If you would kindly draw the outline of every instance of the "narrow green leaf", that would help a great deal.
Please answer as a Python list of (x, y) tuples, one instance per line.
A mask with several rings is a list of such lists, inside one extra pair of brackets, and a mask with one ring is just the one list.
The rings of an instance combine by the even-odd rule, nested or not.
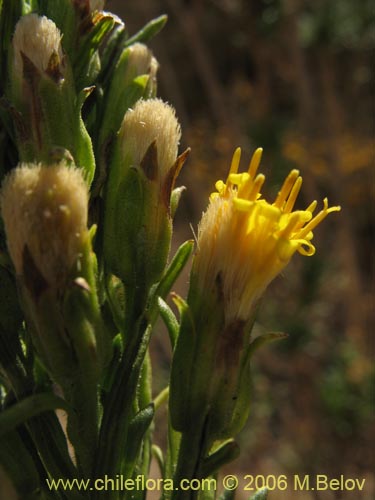
[(162, 15), (152, 20), (148, 23), (138, 32), (135, 35), (128, 39), (125, 45), (126, 46), (132, 45), (133, 43), (140, 42), (144, 43), (148, 41), (154, 37), (158, 32), (160, 32), (165, 25), (168, 19), (168, 15)]
[[(87, 80), (87, 76), (90, 71), (90, 65), (96, 64), (94, 60), (95, 54), (108, 33), (111, 31), (115, 23), (115, 18), (109, 14), (102, 14), (96, 21), (95, 25), (93, 27), (83, 40), (76, 54), (72, 64), (77, 88), (79, 90), (84, 87), (92, 85), (93, 82)], [(100, 64), (98, 67), (98, 71), (100, 71)]]
[(195, 360), (195, 349), (197, 334), (194, 319), (187, 303), (180, 297), (175, 294), (173, 298), (181, 316), (179, 335), (174, 351), (170, 380), (170, 390), (169, 407), (172, 427), (176, 430), (182, 432), (191, 425), (190, 417), (191, 413), (191, 392), (192, 370)]
[(119, 21), (118, 20), (109, 34), (104, 45), (101, 49), (101, 69), (97, 81), (102, 87), (106, 89), (112, 80), (113, 76), (113, 72), (123, 51), (125, 45), (126, 35), (125, 25)]
[(207, 477), (211, 475), (219, 469), (224, 465), (232, 461), (238, 457), (240, 453), (240, 449), (238, 445), (234, 440), (231, 440), (226, 442), (205, 459), (202, 465), (202, 477)]
[(140, 449), (142, 445), (142, 441), (154, 417), (154, 406), (152, 403), (143, 409), (134, 417), (129, 426), (126, 450), (126, 456), (124, 464), (124, 476), (128, 478), (132, 476), (136, 461), (138, 457)]
[(194, 240), (188, 240), (180, 246), (168, 267), (156, 290), (155, 295), (160, 297), (165, 298), (171, 289), (174, 283), (185, 266), (193, 250), (194, 246)]
[(182, 193), (186, 190), (186, 186), (181, 186), (177, 188), (176, 188), (172, 191), (171, 198), (171, 215), (173, 219), (174, 217), (176, 212), (181, 198)]
[(68, 411), (69, 407), (65, 401), (51, 393), (42, 393), (38, 394), (35, 394), (26, 398), (0, 413), (0, 437), (13, 430), (18, 426), (24, 423), (31, 418), (36, 416), (44, 412), (57, 409), (58, 408)]
[(169, 386), (167, 386), (155, 397), (153, 401), (155, 406), (155, 411), (159, 409), (159, 408), (167, 403), (169, 396)]
[(271, 333), (259, 336), (254, 339), (251, 343), (249, 347), (248, 355), (248, 359), (252, 357), (252, 356), (260, 347), (264, 345), (275, 341), (284, 339), (288, 337), (288, 334), (280, 332), (276, 332), (278, 333)]
[(160, 297), (158, 297), (158, 304), (159, 312), (166, 326), (168, 331), (171, 344), (173, 350), (178, 336), (179, 324), (177, 319), (173, 312), (166, 302)]
[(163, 477), (164, 469), (164, 458), (163, 453), (160, 447), (154, 444), (153, 444), (151, 449), (152, 453), (152, 455), (155, 459), (157, 463), (162, 477)]
[[(30, 435), (37, 448), (40, 458), (50, 477), (57, 478), (72, 478), (77, 477), (78, 472), (72, 461), (68, 448), (67, 439), (55, 412), (50, 411), (42, 413), (38, 416), (30, 420), (27, 425)], [(72, 494), (72, 500), (80, 497), (79, 493)]]

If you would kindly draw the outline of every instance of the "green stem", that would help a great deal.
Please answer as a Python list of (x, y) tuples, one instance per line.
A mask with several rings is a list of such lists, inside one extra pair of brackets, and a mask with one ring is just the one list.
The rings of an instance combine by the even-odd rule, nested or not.
[(186, 431), (182, 433), (181, 438), (177, 465), (174, 477), (174, 481), (175, 489), (172, 495), (172, 500), (196, 500), (200, 491), (184, 490), (178, 487), (184, 480), (185, 488), (192, 479), (201, 479), (201, 475), (200, 471), (202, 462), (208, 451), (209, 445), (206, 435), (206, 428), (207, 420), (204, 414), (200, 420), (196, 422)]
[[(103, 418), (99, 437), (98, 460), (95, 469), (95, 477), (100, 477), (105, 474), (114, 477), (119, 470), (125, 453), (127, 433), (132, 413), (132, 407), (139, 379), (140, 372), (147, 349), (151, 331), (151, 325), (147, 322), (144, 297), (138, 301), (136, 290), (127, 290), (126, 303), (126, 322), (124, 330), (125, 348), (121, 361), (117, 369), (113, 385), (105, 402)], [(118, 493), (114, 492), (107, 499), (118, 499)]]
[(155, 411), (168, 401), (169, 395), (169, 386), (166, 386), (154, 399), (154, 401)]

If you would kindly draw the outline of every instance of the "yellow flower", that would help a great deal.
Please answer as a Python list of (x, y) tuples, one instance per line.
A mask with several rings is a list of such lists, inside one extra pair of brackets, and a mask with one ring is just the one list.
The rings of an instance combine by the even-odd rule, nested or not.
[(263, 198), (260, 192), (266, 176), (257, 173), (263, 149), (257, 149), (252, 158), (247, 172), (238, 173), (241, 151), (239, 147), (234, 154), (226, 183), (219, 181), (215, 184), (217, 191), (211, 195), (208, 209), (203, 215), (198, 232), (198, 248), (194, 266), (194, 271), (201, 291), (219, 284), (225, 306), (225, 321), (227, 325), (237, 319), (247, 321), (252, 313), (254, 304), (271, 281), (282, 271), (296, 251), (305, 256), (312, 256), (315, 252), (315, 248), (311, 242), (314, 228), (330, 213), (341, 210), (339, 206), (328, 208), (328, 198), (324, 198), (322, 210), (314, 216), (317, 202), (313, 202), (304, 210), (292, 211), (303, 181), (298, 170), (292, 170), (285, 180), (274, 202), (270, 203)]

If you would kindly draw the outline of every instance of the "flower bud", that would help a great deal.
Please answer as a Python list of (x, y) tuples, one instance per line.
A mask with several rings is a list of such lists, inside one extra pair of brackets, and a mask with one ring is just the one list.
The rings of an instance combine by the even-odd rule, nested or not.
[(53, 152), (57, 149), (67, 150), (74, 159), (74, 163), (84, 171), (86, 179), (89, 185), (94, 174), (95, 164), (91, 140), (86, 130), (81, 117), (81, 108), (89, 90), (84, 90), (77, 96), (70, 65), (62, 49), (61, 42), (61, 33), (52, 20), (36, 14), (27, 14), (18, 21), (12, 41), (11, 75), (8, 96), (12, 104), (12, 110), (16, 132), (17, 144), (20, 160), (24, 162), (37, 162), (50, 163)]
[(176, 117), (174, 109), (169, 105), (158, 99), (149, 99), (151, 100), (139, 101), (134, 108), (129, 110), (125, 115), (119, 134), (120, 145), (123, 158), (131, 160), (131, 165), (140, 165), (150, 145), (155, 141), (157, 150), (157, 163), (154, 167), (154, 172), (150, 172), (150, 175), (155, 176), (160, 180), (164, 179), (169, 171), (175, 163), (181, 134), (181, 129)]
[(1, 192), (1, 209), (7, 237), (8, 248), (18, 276), (24, 276), (28, 273), (25, 267), (25, 260), (32, 261), (50, 287), (61, 287), (66, 281), (82, 249), (83, 242), (87, 237), (87, 222), (88, 192), (87, 187), (79, 170), (67, 167), (64, 163), (46, 168), (40, 164), (23, 164), (12, 171), (5, 180)]
[(77, 461), (86, 473), (91, 470), (97, 438), (98, 420), (98, 402), (97, 385), (110, 356), (111, 340), (103, 327), (96, 289), (96, 261), (92, 249), (92, 231), (87, 230), (88, 188), (80, 170), (62, 163), (58, 165), (23, 164), (12, 171), (3, 182), (0, 199), (8, 249), (16, 271), (19, 292), (28, 330), (38, 357), (53, 380), (61, 386), (65, 398), (73, 410), (68, 417), (67, 433), (75, 449)]
[(135, 43), (124, 50), (116, 66), (113, 71), (113, 75), (105, 99), (104, 115), (101, 127), (99, 140), (100, 146), (106, 143), (111, 136), (118, 132), (125, 114), (128, 109), (133, 107), (139, 99), (153, 96), (156, 85), (156, 75), (158, 64), (151, 51), (146, 45), (139, 43)]
[(171, 192), (177, 175), (185, 159), (186, 154), (176, 158), (181, 131), (173, 108), (156, 98), (144, 101), (139, 101), (136, 106), (125, 114), (114, 150), (107, 186), (105, 205), (104, 244), (104, 251), (106, 262), (112, 272), (128, 284), (138, 282), (149, 285), (156, 282), (160, 277), (165, 266), (169, 251), (172, 227), (170, 209)]
[(61, 44), (61, 34), (54, 22), (44, 16), (39, 16), (36, 14), (30, 14), (20, 18), (17, 24), (13, 38), (13, 47), (14, 55), (13, 70), (17, 79), (21, 82), (27, 69), (27, 62), (32, 63), (40, 73), (55, 75), (58, 73), (63, 74), (64, 72), (63, 56)]
[(145, 74), (149, 72), (151, 64), (153, 58), (150, 49), (145, 45), (141, 43), (135, 43), (128, 48), (129, 53), (128, 58), (128, 72), (125, 76), (125, 78), (130, 80), (134, 78), (135, 76)]

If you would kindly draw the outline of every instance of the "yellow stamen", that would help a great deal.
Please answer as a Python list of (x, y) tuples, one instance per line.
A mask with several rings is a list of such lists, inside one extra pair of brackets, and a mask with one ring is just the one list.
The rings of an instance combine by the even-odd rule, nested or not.
[(323, 202), (324, 204), (324, 208), (298, 233), (298, 238), (303, 238), (317, 226), (329, 213), (336, 211), (340, 211), (341, 207), (337, 206), (328, 208), (328, 199), (324, 198)]
[(284, 238), (289, 238), (296, 226), (301, 219), (300, 213), (298, 212), (297, 212), (292, 214), (287, 223), (285, 227), (280, 231), (279, 236), (279, 237)]
[(199, 225), (198, 240), (198, 251), (194, 268), (203, 291), (211, 288), (220, 273), (226, 310), (226, 321), (231, 321), (236, 318), (247, 319), (250, 315), (253, 305), (267, 286), (284, 268), (296, 252), (309, 257), (315, 253), (315, 248), (311, 241), (313, 237), (313, 229), (331, 212), (340, 210), (340, 207), (328, 207), (328, 199), (324, 200), (323, 210), (313, 217), (318, 202), (313, 202), (304, 210), (293, 210), (303, 181), (298, 170), (292, 170), (284, 182), (273, 204), (261, 197), (260, 191), (265, 180), (264, 174), (256, 174), (262, 153), (261, 148), (255, 151), (247, 173), (238, 173), (240, 157), (240, 150), (236, 149), (226, 183), (220, 180), (216, 184), (217, 192), (211, 195), (210, 204)]
[(239, 146), (235, 151), (233, 155), (229, 173), (228, 175), (228, 179), (231, 174), (236, 173), (238, 172), (239, 162), (240, 164), (241, 153), (241, 149)]
[(298, 177), (295, 182), (293, 186), (289, 196), (286, 202), (286, 204), (284, 210), (285, 213), (290, 213), (292, 210), (302, 185), (302, 177)]
[(306, 209), (306, 211), (310, 211), (312, 213), (314, 212), (317, 206), (317, 202), (315, 199)]
[(239, 146), (235, 151), (233, 155), (230, 168), (227, 179), (227, 185), (225, 190), (225, 194), (227, 194), (228, 190), (231, 186), (231, 181), (230, 183), (229, 177), (233, 174), (237, 174), (241, 156), (241, 149)]
[(249, 165), (248, 172), (251, 178), (254, 178), (256, 174), (258, 168), (262, 157), (263, 149), (261, 148), (257, 148), (253, 155)]
[(292, 170), (289, 174), (285, 180), (283, 185), (277, 196), (277, 197), (274, 203), (274, 206), (281, 208), (293, 187), (299, 175), (299, 171), (297, 170)]
[(260, 192), (260, 190), (263, 185), (265, 181), (265, 176), (262, 174), (258, 174), (254, 181), (253, 185), (248, 197), (249, 200), (253, 201), (257, 199)]

